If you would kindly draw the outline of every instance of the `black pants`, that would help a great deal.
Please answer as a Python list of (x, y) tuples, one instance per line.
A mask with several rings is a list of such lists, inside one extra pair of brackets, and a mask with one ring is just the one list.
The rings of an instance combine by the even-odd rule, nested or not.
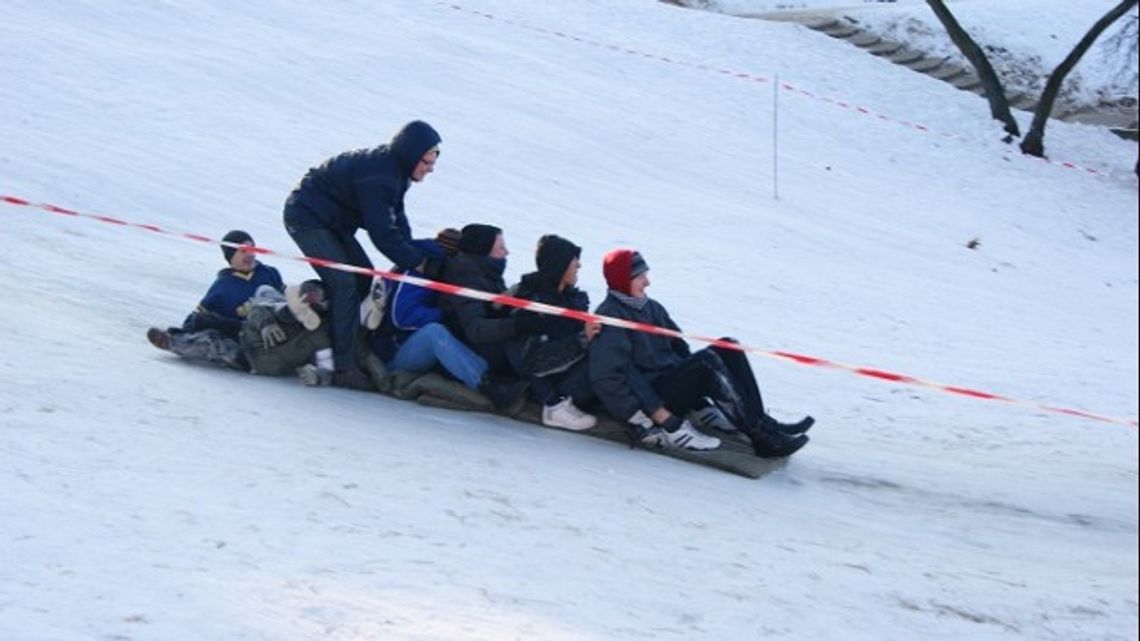
[(693, 354), (674, 369), (656, 380), (653, 385), (670, 412), (682, 418), (691, 411), (702, 406), (705, 396), (714, 399), (728, 415), (729, 419), (739, 428), (747, 431), (757, 427), (765, 415), (762, 398), (749, 362), (743, 352), (715, 347), (709, 347)]
[(587, 359), (583, 359), (564, 372), (542, 377), (530, 377), (530, 391), (533, 398), (545, 405), (551, 405), (566, 397), (571, 397), (575, 405), (582, 409), (592, 407), (596, 400), (590, 381)]

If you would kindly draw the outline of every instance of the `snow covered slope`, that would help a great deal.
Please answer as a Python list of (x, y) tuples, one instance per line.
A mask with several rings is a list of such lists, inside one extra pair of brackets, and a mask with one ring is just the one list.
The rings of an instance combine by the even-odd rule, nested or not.
[[(1137, 430), (950, 396), (759, 358), (753, 361), (775, 415), (815, 414), (813, 442), (777, 473), (756, 482), (601, 442), (496, 418), (431, 410), (389, 399), (189, 366), (145, 343), (146, 326), (181, 322), (222, 264), (218, 250), (111, 225), (0, 205), (0, 319), (0, 638), (25, 640), (148, 639), (1135, 639), (1137, 627)], [(652, 289), (686, 330), (989, 390), (1027, 400), (1130, 417), (1137, 416), (1138, 285), (1136, 147), (1088, 127), (1050, 124), (1049, 154), (1099, 174), (1023, 158), (1003, 146), (979, 99), (795, 27), (683, 10), (653, 1), (295, 3), (151, 2), (82, 3), (11, 0), (0, 5), (5, 47), (0, 60), (0, 193), (210, 236), (243, 227), (263, 246), (295, 252), (279, 221), (283, 198), (305, 169), (337, 151), (384, 142), (404, 121), (423, 117), (443, 134), (438, 172), (409, 192), (409, 211), (417, 235), (477, 220), (501, 224), (513, 251), (508, 279), (531, 269), (533, 242), (555, 231), (585, 246), (582, 283), (597, 303), (604, 296), (599, 257), (615, 245), (639, 247), (653, 270)], [(308, 278), (308, 267), (278, 259), (287, 281)], [(798, 89), (772, 94), (774, 76)]]

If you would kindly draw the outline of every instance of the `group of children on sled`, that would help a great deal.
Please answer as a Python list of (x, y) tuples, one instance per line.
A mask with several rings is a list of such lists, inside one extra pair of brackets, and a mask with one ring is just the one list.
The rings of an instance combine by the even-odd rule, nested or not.
[[(587, 313), (590, 299), (577, 285), (582, 248), (565, 238), (547, 233), (535, 245), (535, 268), (508, 289), (503, 277), (509, 252), (501, 228), (478, 223), (441, 231), (431, 239), (413, 239), (404, 209), (405, 191), (434, 171), (441, 137), (426, 123), (416, 120), (404, 126), (388, 144), (341, 154), (310, 170), (285, 202), (284, 227), (313, 264), (320, 279), (286, 287), (278, 270), (257, 261), (250, 235), (237, 229), (225, 235), (222, 250), (228, 264), (181, 327), (147, 331), (151, 344), (174, 353), (264, 375), (297, 374), (307, 386), (331, 385), (370, 392), (385, 388), (377, 373), (442, 374), (504, 413), (528, 399), (540, 404), (543, 425), (579, 431), (592, 429), (603, 412), (625, 424), (632, 439), (645, 447), (711, 450), (722, 445), (716, 434), (743, 433), (759, 457), (787, 457), (806, 444), (813, 418), (783, 424), (768, 415), (745, 353), (713, 345), (693, 353), (683, 339), (490, 303), (399, 281), (388, 281), (328, 266), (330, 262), (373, 268), (354, 234), (364, 228), (378, 250), (395, 263), (392, 271)], [(680, 331), (663, 305), (646, 295), (650, 267), (638, 251), (617, 248), (603, 256), (603, 270), (608, 290), (594, 314)]]

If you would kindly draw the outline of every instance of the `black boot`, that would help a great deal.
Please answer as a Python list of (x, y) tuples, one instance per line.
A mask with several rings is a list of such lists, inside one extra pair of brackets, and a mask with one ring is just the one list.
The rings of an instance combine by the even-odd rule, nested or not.
[(498, 412), (507, 412), (521, 400), (528, 386), (528, 382), (524, 380), (505, 378), (499, 378), (485, 374), (478, 384), (478, 391), (488, 398)]
[(756, 455), (762, 458), (778, 458), (790, 456), (801, 448), (809, 441), (809, 437), (805, 435), (788, 435), (775, 430), (769, 430), (761, 427), (750, 432), (749, 437)]
[(332, 378), (332, 385), (338, 387), (362, 391), (377, 391), (370, 377), (358, 367), (350, 369), (335, 371)]
[(812, 416), (807, 416), (799, 421), (794, 423), (783, 423), (776, 420), (769, 416), (764, 415), (761, 420), (765, 428), (771, 431), (776, 431), (788, 435), (799, 435), (805, 433), (814, 425), (815, 420)]

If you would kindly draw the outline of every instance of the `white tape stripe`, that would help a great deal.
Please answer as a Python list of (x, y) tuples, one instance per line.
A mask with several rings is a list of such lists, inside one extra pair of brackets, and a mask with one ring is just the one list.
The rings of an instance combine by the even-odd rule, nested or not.
[(445, 293), (526, 309), (540, 313), (593, 321), (616, 327), (706, 343), (719, 347), (805, 365), (843, 370), (858, 375), (900, 384), (935, 389), (952, 395), (972, 397), (980, 400), (999, 401), (1053, 413), (1124, 425), (1137, 428), (1137, 419), (1126, 419), (1016, 399), (969, 388), (944, 384), (872, 368), (854, 366), (791, 352), (766, 350), (745, 345), (621, 319), (576, 311), (499, 294), (470, 289), (419, 277), (334, 262), (323, 259), (282, 253), (270, 249), (217, 240), (197, 234), (168, 232), (155, 225), (133, 223), (108, 216), (87, 214), (44, 203), (37, 203), (9, 195), (0, 195), (0, 201), (13, 205), (36, 208), (53, 213), (77, 217), (85, 217), (109, 224), (134, 227), (202, 244), (217, 244), (235, 248), (245, 247), (260, 255), (271, 255), (303, 262), (313, 265), (413, 284)]

